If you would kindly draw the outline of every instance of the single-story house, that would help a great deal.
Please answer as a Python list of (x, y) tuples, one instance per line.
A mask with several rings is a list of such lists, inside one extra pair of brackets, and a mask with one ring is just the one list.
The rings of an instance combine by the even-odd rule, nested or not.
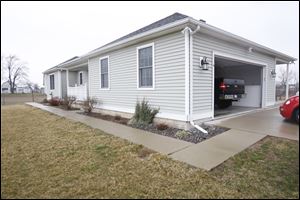
[(161, 119), (170, 120), (177, 123), (181, 122), (185, 123), (214, 118), (214, 78), (224, 76), (230, 78), (239, 78), (244, 80), (246, 95), (241, 101), (235, 102), (234, 106), (243, 106), (257, 108), (263, 108), (275, 104), (275, 65), (286, 63), (287, 67), (297, 59), (228, 32), (207, 24), (204, 20), (197, 20), (191, 17), (178, 13), (173, 14), (78, 57), (73, 58), (45, 71), (44, 76), (45, 91), (48, 97), (55, 96), (62, 97), (66, 95), (75, 96), (81, 101), (89, 97), (95, 97), (102, 102), (97, 107), (104, 110), (129, 115), (134, 113), (136, 101), (145, 98), (152, 106), (161, 108), (157, 117)]
[[(10, 87), (11, 88), (8, 81), (5, 82), (4, 81), (1, 85), (1, 93), (11, 93)], [(14, 91), (16, 91), (16, 87), (15, 86)]]
[[(27, 86), (15, 86), (14, 91), (16, 93), (31, 93), (31, 89)], [(7, 81), (1, 84), (1, 93), (11, 93), (10, 86), (8, 81)]]

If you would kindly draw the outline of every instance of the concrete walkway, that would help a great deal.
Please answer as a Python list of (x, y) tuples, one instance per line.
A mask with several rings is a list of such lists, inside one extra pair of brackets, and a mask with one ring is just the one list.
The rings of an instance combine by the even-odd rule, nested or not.
[(232, 129), (209, 139), (200, 143), (196, 144), (188, 148), (182, 150), (171, 155), (171, 157), (175, 159), (203, 169), (210, 170), (215, 167), (222, 163), (231, 157), (247, 148), (260, 140), (265, 137), (264, 135), (247, 132), (243, 131), (239, 131)]
[(207, 170), (210, 170), (222, 163), (226, 160), (262, 139), (265, 135), (244, 131), (230, 130), (228, 131), (213, 137), (201, 143), (195, 144), (172, 138), (137, 129), (131, 128), (131, 127), (108, 121), (87, 116), (75, 113), (78, 111), (66, 111), (58, 108), (47, 106), (37, 103), (27, 103), (27, 104), (69, 119), (87, 124), (87, 125), (118, 137), (126, 139), (134, 143), (141, 144), (148, 148), (163, 154), (168, 155), (174, 159), (184, 162), (193, 166)]
[(280, 115), (279, 110), (277, 105), (275, 108), (260, 110), (260, 111), (244, 115), (228, 118), (207, 122), (208, 124), (212, 124), (229, 128), (242, 131), (251, 132), (264, 135), (268, 135), (278, 137), (299, 141), (299, 125), (288, 120), (286, 120)]

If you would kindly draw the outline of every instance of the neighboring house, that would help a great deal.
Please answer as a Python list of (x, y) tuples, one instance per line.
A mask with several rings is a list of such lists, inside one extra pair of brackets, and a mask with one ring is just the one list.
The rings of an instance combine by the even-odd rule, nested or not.
[[(27, 86), (16, 86), (14, 90), (16, 94), (17, 93), (31, 93), (31, 89)], [(11, 93), (10, 88), (9, 82), (7, 81), (3, 83), (2, 82), (1, 89), (1, 93)]]
[(8, 82), (7, 81), (1, 84), (1, 93), (10, 93), (10, 86)]
[(245, 80), (246, 96), (241, 101), (234, 104), (234, 106), (259, 107), (263, 108), (275, 104), (275, 80), (274, 73), (276, 64), (287, 64), (297, 59), (266, 47), (212, 26), (201, 20), (197, 20), (180, 13), (176, 13), (151, 24), (81, 56), (70, 59), (44, 72), (45, 91), (48, 97), (55, 96), (62, 97), (66, 95), (75, 96), (80, 100), (85, 100), (88, 96), (98, 98), (101, 102), (98, 107), (107, 110), (133, 114), (135, 107), (136, 101), (145, 98), (152, 106), (160, 107), (160, 112), (157, 117), (184, 123), (199, 120), (214, 118), (214, 78), (224, 76), (231, 78), (239, 78)]
[(16, 93), (31, 93), (31, 89), (27, 86), (18, 86), (16, 90)]
[[(11, 88), (8, 81), (7, 81), (1, 84), (1, 93), (11, 93), (11, 89), (9, 88)], [(17, 88), (16, 86), (14, 89), (15, 93), (17, 89)]]

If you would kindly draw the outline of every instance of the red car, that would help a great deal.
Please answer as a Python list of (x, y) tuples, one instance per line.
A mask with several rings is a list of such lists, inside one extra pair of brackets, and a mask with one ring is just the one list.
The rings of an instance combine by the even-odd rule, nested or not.
[(297, 121), (295, 122), (299, 123), (299, 95), (295, 95), (297, 96), (293, 96), (288, 99), (281, 105), (279, 109), (280, 109), (280, 114), (287, 119), (291, 119)]

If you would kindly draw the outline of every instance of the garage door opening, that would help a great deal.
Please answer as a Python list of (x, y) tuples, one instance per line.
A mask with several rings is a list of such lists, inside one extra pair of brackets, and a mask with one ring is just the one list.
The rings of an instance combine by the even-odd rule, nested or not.
[(239, 113), (252, 110), (262, 108), (263, 84), (263, 66), (258, 65), (228, 58), (219, 56), (216, 55), (214, 59), (215, 66), (214, 69), (214, 75), (215, 79), (214, 86), (214, 117), (222, 117), (228, 115)]

